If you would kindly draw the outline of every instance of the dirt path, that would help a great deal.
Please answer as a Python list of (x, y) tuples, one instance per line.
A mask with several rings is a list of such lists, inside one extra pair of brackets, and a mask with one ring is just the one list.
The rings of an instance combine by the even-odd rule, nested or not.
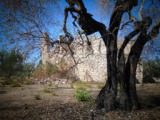
[[(93, 103), (86, 103), (78, 102), (74, 97), (75, 89), (71, 88), (70, 85), (60, 85), (57, 87), (51, 87), (51, 92), (46, 93), (46, 89), (48, 89), (48, 86), (44, 85), (25, 85), (27, 86), (19, 87), (14, 87), (8, 86), (4, 87), (0, 87), (0, 120), (19, 120), (23, 119), (30, 120), (90, 120), (92, 117), (90, 110), (94, 109), (96, 105), (92, 102)], [(137, 86), (139, 98), (142, 103), (142, 109), (134, 112), (126, 112), (118, 110), (117, 111), (105, 113), (105, 111), (103, 110), (94, 112), (94, 119), (97, 120), (113, 120), (113, 119), (117, 120), (121, 119), (126, 120), (160, 120), (160, 84), (147, 84), (143, 86), (139, 85)], [(96, 85), (92, 85), (91, 92), (93, 99), (95, 99), (100, 89), (97, 88)], [(37, 99), (37, 95), (41, 99), (39, 100)]]

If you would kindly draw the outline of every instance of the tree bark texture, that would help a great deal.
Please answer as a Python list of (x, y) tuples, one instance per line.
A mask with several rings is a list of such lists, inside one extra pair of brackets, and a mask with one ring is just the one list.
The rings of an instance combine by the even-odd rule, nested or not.
[[(66, 21), (68, 14), (70, 11), (73, 17), (74, 12), (78, 14), (77, 21), (77, 22), (86, 35), (88, 35), (93, 34), (93, 33), (98, 31), (102, 37), (104, 42), (106, 46), (107, 52), (106, 54), (107, 58), (107, 76), (108, 78), (105, 85), (99, 93), (96, 99), (97, 109), (105, 108), (106, 111), (115, 110), (117, 107), (117, 87), (118, 81), (120, 84), (120, 95), (119, 99), (120, 107), (124, 110), (129, 110), (138, 109), (139, 107), (139, 103), (136, 90), (136, 70), (138, 62), (144, 46), (151, 38), (155, 37), (159, 34), (160, 20), (157, 25), (153, 27), (151, 31), (147, 34), (148, 29), (152, 23), (151, 17), (141, 18), (141, 21), (137, 21), (136, 20), (134, 29), (135, 28), (131, 33), (126, 36), (122, 45), (117, 55), (117, 37), (121, 22), (122, 17), (125, 12), (129, 12), (129, 14), (133, 7), (137, 6), (138, 2), (138, 0), (117, 0), (113, 12), (111, 16), (110, 22), (108, 30), (107, 31), (105, 25), (93, 19), (91, 14), (87, 13), (87, 10), (84, 5), (82, 0), (67, 0), (67, 2), (71, 6), (65, 9), (64, 25), (63, 28), (65, 33), (66, 31)], [(130, 52), (128, 56), (128, 59), (126, 61), (124, 54), (124, 50), (126, 46), (132, 38), (136, 36), (137, 34), (138, 36), (135, 42), (131, 48)], [(74, 5), (78, 6), (76, 9)], [(142, 8), (141, 6), (141, 12), (142, 10), (143, 6)]]
[[(97, 101), (96, 99), (97, 104), (97, 108), (101, 108), (105, 107), (105, 109), (106, 111), (115, 110), (117, 106), (116, 106), (117, 88), (117, 36), (121, 21), (121, 19), (123, 15), (123, 13), (132, 9), (137, 4), (131, 1), (122, 2), (121, 0), (117, 0), (116, 4), (111, 17), (109, 27), (107, 39), (107, 67), (108, 79), (104, 88), (102, 89), (97, 97)], [(127, 97), (127, 93), (125, 91), (125, 93)]]

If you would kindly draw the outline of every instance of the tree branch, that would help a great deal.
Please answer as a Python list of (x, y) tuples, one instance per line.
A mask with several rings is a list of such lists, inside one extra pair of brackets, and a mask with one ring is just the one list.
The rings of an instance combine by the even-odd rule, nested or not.
[(118, 59), (120, 59), (121, 55), (129, 41), (135, 36), (139, 33), (142, 32), (144, 33), (142, 34), (146, 34), (146, 32), (151, 24), (152, 24), (152, 21), (150, 17), (146, 17), (144, 18), (140, 21), (141, 22), (137, 21), (135, 23), (135, 27), (134, 25), (135, 30), (130, 33), (130, 34), (126, 36), (124, 41), (122, 45), (121, 46), (120, 51), (119, 49)]
[(124, 41), (123, 44), (122, 44), (120, 49), (119, 50), (118, 58), (119, 60), (126, 46), (130, 40), (140, 32), (140, 29), (138, 29), (133, 31), (128, 35), (126, 36)]
[(141, 21), (143, 18), (143, 14), (142, 13), (144, 6), (144, 4), (146, 0), (142, 0), (142, 1), (138, 14)]
[[(68, 11), (72, 12), (70, 13), (75, 12), (80, 14), (80, 11), (77, 9), (73, 7), (69, 7), (65, 8), (65, 9), (64, 13), (65, 12), (64, 16), (63, 27), (64, 32), (68, 31), (67, 30), (66, 27), (66, 23), (68, 15)], [(72, 15), (73, 15), (73, 14), (72, 13)]]
[(124, 27), (125, 26), (132, 22), (134, 22), (138, 21), (131, 13), (131, 11), (128, 12), (129, 17), (129, 21), (124, 23), (121, 27), (120, 29), (121, 31)]
[(155, 37), (159, 34), (160, 30), (160, 18), (157, 24), (157, 26), (156, 24), (148, 34), (147, 37), (149, 39), (151, 39)]

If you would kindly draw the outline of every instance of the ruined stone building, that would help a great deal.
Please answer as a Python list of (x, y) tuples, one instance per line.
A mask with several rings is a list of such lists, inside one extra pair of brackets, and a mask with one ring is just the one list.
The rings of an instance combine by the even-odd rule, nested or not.
[[(106, 81), (107, 77), (107, 72), (106, 48), (102, 40), (100, 40), (100, 37), (93, 37), (93, 36), (89, 38), (91, 43), (91, 46), (88, 45), (86, 41), (87, 40), (84, 40), (84, 44), (82, 41), (79, 37), (75, 38), (74, 42), (70, 45), (72, 51), (70, 51), (67, 45), (63, 44), (60, 45), (62, 46), (58, 46), (51, 49), (50, 44), (49, 45), (47, 38), (47, 34), (42, 40), (42, 63), (45, 65), (46, 62), (51, 62), (49, 63), (55, 64), (59, 62), (59, 61), (63, 59), (72, 69), (70, 69), (69, 74), (70, 74), (79, 80), (84, 81), (102, 82)], [(138, 81), (141, 83), (143, 78), (143, 69), (142, 65), (139, 64), (137, 67), (137, 74), (136, 76)], [(131, 46), (134, 43), (130, 42), (130, 43), (126, 46), (125, 51), (126, 56), (130, 50)], [(118, 41), (118, 44), (119, 48), (122, 43), (122, 41)], [(73, 53), (73, 56), (70, 54)]]

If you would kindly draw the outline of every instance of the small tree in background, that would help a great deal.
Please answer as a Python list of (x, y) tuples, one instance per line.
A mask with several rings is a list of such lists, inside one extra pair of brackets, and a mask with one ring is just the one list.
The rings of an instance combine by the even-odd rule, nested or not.
[(23, 76), (28, 77), (28, 78), (32, 77), (34, 70), (35, 70), (34, 65), (33, 63), (24, 63), (23, 66), (23, 71), (20, 72), (20, 75)]
[(18, 52), (17, 52), (14, 50), (9, 51), (9, 52), (4, 50), (0, 52), (0, 76), (6, 78), (8, 80), (10, 80), (11, 76), (15, 76), (19, 73), (18, 72), (22, 71), (23, 67), (22, 68), (23, 64), (23, 59), (22, 55)]
[(155, 58), (157, 59), (146, 61), (145, 60), (143, 64), (145, 65), (143, 65), (144, 69), (144, 78), (143, 82), (145, 83), (146, 82), (156, 82), (152, 79), (155, 78), (160, 78), (160, 73), (159, 75), (160, 71), (160, 59), (159, 58)]

